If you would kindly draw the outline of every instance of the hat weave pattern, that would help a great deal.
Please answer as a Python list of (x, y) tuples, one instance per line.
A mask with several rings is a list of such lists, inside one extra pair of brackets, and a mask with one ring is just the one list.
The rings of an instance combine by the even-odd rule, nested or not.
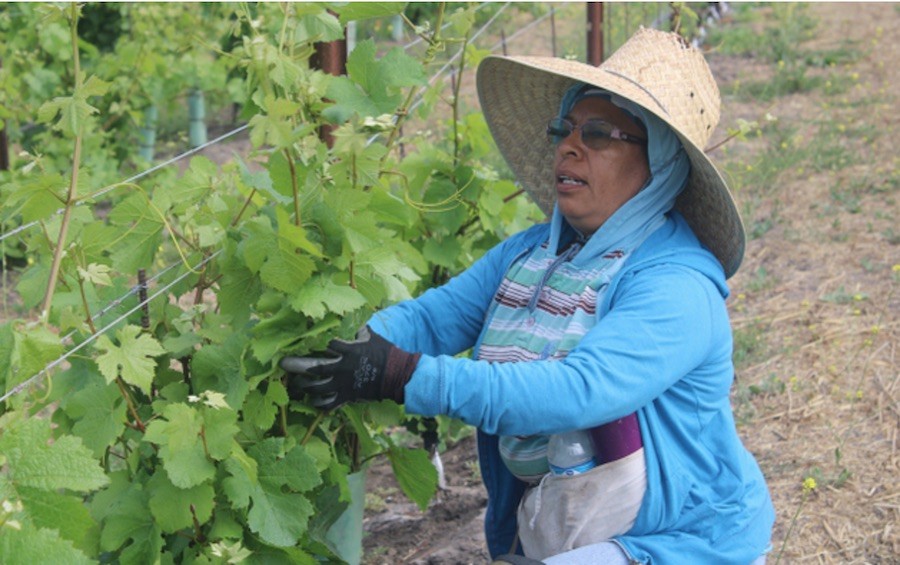
[(718, 87), (702, 54), (676, 34), (641, 28), (620, 48), (598, 67), (574, 61), (548, 57), (489, 57), (482, 61), (477, 74), (478, 93), (484, 115), (498, 147), (522, 186), (546, 214), (551, 212), (556, 198), (553, 167), (554, 149), (546, 141), (545, 131), (547, 120), (555, 115), (564, 92), (575, 82), (587, 83), (614, 93), (639, 105), (668, 124), (680, 139), (691, 162), (692, 170), (686, 187), (676, 204), (702, 243), (710, 249), (723, 266), (727, 278), (737, 271), (743, 256), (745, 239), (742, 222), (723, 178), (703, 151), (720, 119), (720, 97)]

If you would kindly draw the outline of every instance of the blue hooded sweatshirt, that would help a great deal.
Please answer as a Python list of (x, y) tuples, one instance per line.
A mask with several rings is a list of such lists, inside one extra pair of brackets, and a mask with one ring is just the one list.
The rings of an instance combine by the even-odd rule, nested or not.
[(552, 224), (539, 224), (504, 241), (447, 284), (377, 313), (369, 323), (372, 329), (405, 350), (424, 353), (405, 391), (407, 411), (426, 416), (446, 414), (479, 428), (479, 461), (489, 497), (485, 533), (492, 556), (508, 552), (516, 533), (516, 509), (526, 486), (508, 471), (499, 456), (497, 435), (532, 435), (591, 428), (637, 412), (645, 451), (648, 487), (633, 529), (616, 539), (632, 559), (645, 563), (750, 563), (768, 548), (775, 512), (760, 468), (738, 438), (728, 395), (733, 379), (731, 331), (724, 300), (728, 294), (721, 265), (697, 240), (687, 223), (677, 212), (669, 212), (664, 223), (641, 244), (614, 278), (597, 310), (599, 322), (563, 360), (520, 363), (492, 363), (452, 357), (478, 345), (490, 303), (509, 266), (549, 238)]
[[(650, 176), (645, 186), (601, 225), (571, 260), (574, 267), (594, 265), (611, 249), (627, 249), (625, 263), (598, 295), (597, 322), (562, 360), (496, 363), (453, 357), (472, 348), (476, 356), (484, 333), (490, 324), (491, 303), (509, 268), (545, 242), (558, 253), (573, 232), (556, 207), (551, 222), (533, 227), (507, 239), (445, 285), (377, 313), (369, 322), (371, 329), (406, 350), (423, 354), (405, 390), (406, 411), (426, 416), (448, 414), (478, 428), (479, 463), (489, 498), (484, 527), (491, 556), (510, 552), (516, 532), (516, 510), (527, 485), (510, 474), (499, 455), (498, 436), (550, 434), (599, 426), (638, 412), (647, 473), (647, 490), (632, 530), (614, 540), (636, 561), (647, 563), (748, 564), (768, 549), (775, 514), (761, 470), (737, 436), (728, 394), (733, 381), (732, 336), (725, 300), (728, 295), (723, 269), (712, 253), (702, 246), (683, 217), (671, 209), (691, 169), (680, 143), (666, 124), (640, 108), (612, 96), (612, 102), (634, 115), (647, 129)], [(567, 112), (588, 87), (574, 85), (564, 97), (559, 115)]]

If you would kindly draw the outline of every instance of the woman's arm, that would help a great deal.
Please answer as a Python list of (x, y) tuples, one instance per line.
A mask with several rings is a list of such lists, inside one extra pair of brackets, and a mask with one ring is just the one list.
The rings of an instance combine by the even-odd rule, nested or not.
[(643, 270), (619, 287), (613, 307), (570, 353), (564, 360), (511, 363), (491, 363), (452, 358), (423, 356), (411, 380), (405, 389), (407, 411), (424, 415), (445, 414), (459, 418), (491, 434), (513, 435), (546, 434), (566, 430), (590, 428), (630, 414), (658, 397), (703, 363), (717, 344), (730, 349), (730, 332), (723, 299), (713, 283), (700, 273), (686, 267), (666, 265)]

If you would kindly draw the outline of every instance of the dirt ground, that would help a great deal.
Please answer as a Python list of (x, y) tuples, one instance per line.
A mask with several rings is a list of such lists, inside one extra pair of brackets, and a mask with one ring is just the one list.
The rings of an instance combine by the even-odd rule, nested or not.
[[(730, 280), (732, 295), (729, 301), (737, 347), (748, 356), (739, 366), (732, 400), (745, 444), (756, 456), (767, 478), (778, 513), (769, 562), (800, 563), (900, 563), (900, 456), (897, 449), (900, 410), (897, 362), (900, 262), (897, 210), (898, 117), (894, 87), (900, 83), (896, 61), (900, 60), (900, 12), (895, 5), (821, 3), (805, 7), (818, 25), (803, 46), (805, 53), (851, 47), (862, 57), (820, 70), (824, 80), (849, 80), (858, 84), (836, 95), (824, 87), (759, 103), (730, 96), (735, 83), (772, 75), (772, 65), (751, 56), (728, 56), (711, 51), (708, 56), (723, 93), (723, 115), (714, 140), (724, 138), (737, 119), (756, 120), (768, 112), (777, 118), (785, 156), (792, 145), (807, 147), (806, 158), (772, 178), (770, 189), (751, 189), (731, 184), (750, 233), (742, 270)], [(363, 563), (467, 564), (488, 562), (481, 525), (487, 497), (478, 476), (473, 436), (441, 454), (449, 486), (423, 513), (403, 497), (391, 476), (389, 467), (377, 465), (369, 472)], [(765, 166), (764, 160), (778, 158), (769, 135), (732, 144), (712, 155), (724, 168)], [(829, 148), (817, 144), (830, 127), (845, 159), (829, 166), (821, 164)]]

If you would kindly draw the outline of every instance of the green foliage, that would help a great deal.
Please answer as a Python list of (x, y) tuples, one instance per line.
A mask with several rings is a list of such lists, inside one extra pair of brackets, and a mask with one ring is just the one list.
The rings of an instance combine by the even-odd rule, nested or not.
[[(0, 325), (0, 391), (5, 392), (47, 369), (50, 374), (0, 406), (0, 562), (222, 562), (227, 559), (307, 563), (335, 559), (325, 534), (349, 501), (347, 477), (376, 457), (388, 457), (404, 493), (423, 509), (436, 491), (436, 472), (425, 451), (399, 446), (391, 432), (411, 419), (393, 402), (358, 404), (324, 414), (290, 396), (277, 363), (281, 355), (322, 349), (331, 337), (351, 337), (375, 310), (446, 281), (502, 239), (542, 217), (512, 183), (493, 146), (482, 115), (461, 111), (457, 96), (450, 97), (446, 138), (401, 134), (401, 126), (420, 95), (427, 113), (443, 98), (427, 90), (427, 66), (446, 45), (463, 45), (476, 9), (457, 7), (448, 37), (429, 31), (426, 54), (416, 59), (397, 48), (380, 54), (371, 41), (358, 44), (344, 77), (333, 77), (311, 67), (312, 42), (333, 38), (347, 19), (394, 13), (398, 5), (334, 5), (302, 4), (217, 6), (117, 5), (119, 38), (103, 37), (101, 49), (80, 39), (74, 51), (70, 31), (79, 29), (78, 7), (14, 6), (0, 13), (0, 30), (9, 38), (2, 55), (19, 84), (38, 85), (15, 103), (4, 81), (0, 106), (19, 123), (42, 119), (28, 155), (0, 180), (0, 220), (4, 232), (34, 220), (37, 225), (4, 242), (24, 257), (16, 289), (27, 309), (47, 302), (39, 322), (11, 321)], [(168, 98), (196, 80), (220, 81), (232, 69), (232, 87), (250, 127), (252, 153), (220, 167), (198, 156), (182, 174), (166, 170), (135, 183), (119, 183), (129, 154), (117, 153), (108, 124), (130, 119), (151, 99)], [(213, 62), (195, 47), (216, 33), (236, 34), (226, 54)], [(156, 277), (147, 292), (160, 295), (141, 309), (131, 289), (141, 268)], [(322, 126), (331, 128), (332, 146), (318, 136)], [(7, 35), (18, 26), (29, 27), (22, 37)], [(83, 55), (81, 76), (70, 67)], [(105, 320), (97, 312), (118, 305)], [(471, 62), (484, 55), (468, 48)], [(404, 156), (398, 144), (417, 149)], [(161, 37), (147, 37), (154, 24)]]

